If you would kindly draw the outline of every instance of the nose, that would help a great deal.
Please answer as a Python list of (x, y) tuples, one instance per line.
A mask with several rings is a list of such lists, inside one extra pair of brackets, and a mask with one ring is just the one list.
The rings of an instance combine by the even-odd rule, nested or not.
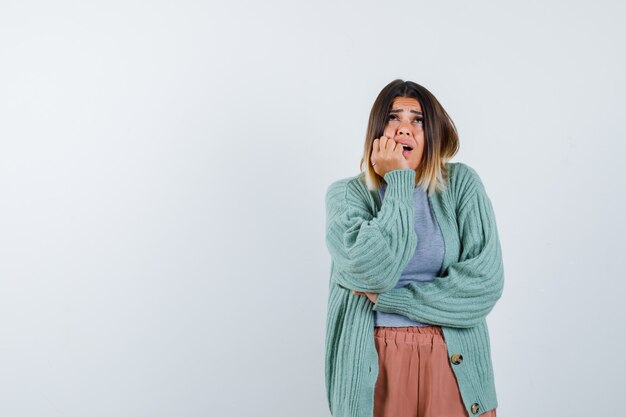
[(411, 135), (411, 133), (409, 127), (408, 128), (407, 124), (404, 123), (399, 126), (397, 133), (398, 136), (406, 137), (410, 137)]

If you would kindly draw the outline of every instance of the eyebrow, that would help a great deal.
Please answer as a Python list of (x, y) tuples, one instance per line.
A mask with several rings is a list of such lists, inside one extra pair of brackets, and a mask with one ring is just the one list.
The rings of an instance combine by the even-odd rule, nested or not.
[[(405, 110), (400, 109), (396, 109), (394, 110), (390, 110), (390, 113), (400, 113), (404, 111)], [(423, 115), (423, 113), (415, 110), (410, 110), (410, 112), (415, 114), (422, 115)]]

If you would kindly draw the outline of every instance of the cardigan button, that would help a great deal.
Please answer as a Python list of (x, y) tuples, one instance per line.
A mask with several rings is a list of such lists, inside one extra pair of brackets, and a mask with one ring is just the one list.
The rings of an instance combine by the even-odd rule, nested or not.
[(473, 403), (471, 407), (471, 411), (473, 414), (477, 414), (479, 410), (480, 407), (478, 403)]
[(455, 353), (457, 354), (453, 354), (451, 358), (451, 363), (455, 365), (461, 364), (463, 360), (463, 358), (461, 354)]

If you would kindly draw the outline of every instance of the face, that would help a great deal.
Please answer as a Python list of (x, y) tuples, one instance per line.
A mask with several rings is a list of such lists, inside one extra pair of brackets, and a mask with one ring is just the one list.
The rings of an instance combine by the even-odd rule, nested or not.
[(403, 154), (410, 168), (416, 170), (421, 160), (425, 143), (423, 125), (423, 116), (420, 103), (415, 98), (396, 97), (393, 102), (390, 112), (387, 116), (387, 120), (383, 134), (397, 142), (413, 147), (412, 151), (404, 150)]

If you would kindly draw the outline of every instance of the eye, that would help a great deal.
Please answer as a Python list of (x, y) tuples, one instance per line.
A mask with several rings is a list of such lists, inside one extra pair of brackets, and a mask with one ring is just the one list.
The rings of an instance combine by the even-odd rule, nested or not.
[(398, 118), (394, 115), (389, 115), (387, 119), (388, 120), (394, 120)]
[(419, 119), (415, 119), (414, 122), (418, 122), (419, 124), (423, 124), (423, 119), (421, 118), (417, 118)]

